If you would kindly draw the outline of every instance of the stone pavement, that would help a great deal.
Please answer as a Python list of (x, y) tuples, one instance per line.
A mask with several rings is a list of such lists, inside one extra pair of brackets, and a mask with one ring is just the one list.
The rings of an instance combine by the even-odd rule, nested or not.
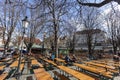
[[(20, 75), (20, 80), (27, 80), (27, 78), (31, 76), (32, 77), (31, 80), (36, 80), (35, 75), (34, 74), (30, 74), (30, 70), (28, 70), (27, 66), (27, 62), (25, 62), (24, 69), (21, 76)], [(5, 80), (17, 80), (13, 77), (11, 78)]]

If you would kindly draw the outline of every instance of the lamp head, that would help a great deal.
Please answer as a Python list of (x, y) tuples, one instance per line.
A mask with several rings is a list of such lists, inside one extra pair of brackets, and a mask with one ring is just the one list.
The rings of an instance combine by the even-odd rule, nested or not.
[(27, 28), (29, 24), (29, 23), (27, 19), (28, 17), (26, 15), (25, 17), (22, 21), (22, 26), (25, 28)]

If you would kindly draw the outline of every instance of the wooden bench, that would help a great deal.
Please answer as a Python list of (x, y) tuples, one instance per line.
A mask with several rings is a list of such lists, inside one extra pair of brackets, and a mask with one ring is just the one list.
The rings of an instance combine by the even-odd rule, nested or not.
[(96, 74), (104, 76), (108, 78), (112, 79), (113, 77), (111, 72), (107, 72), (104, 70), (99, 70), (95, 68), (94, 68), (84, 65), (76, 63), (72, 64), (76, 66), (77, 66), (82, 69), (86, 70), (90, 72), (96, 73)]
[(60, 78), (60, 80), (70, 80), (70, 79), (66, 77), (63, 75), (62, 75), (56, 71), (53, 71), (54, 75)]
[(88, 64), (96, 66), (105, 68), (106, 69), (115, 69), (115, 67), (106, 65), (96, 63), (90, 62), (85, 62), (85, 64)]
[(65, 65), (66, 64), (65, 60), (59, 58), (55, 58), (55, 63), (59, 65)]
[(3, 70), (5, 66), (6, 65), (2, 65), (1, 67), (0, 65), (0, 70)]
[(65, 72), (70, 75), (71, 75), (77, 79), (82, 80), (95, 80), (95, 78), (94, 78), (82, 73), (72, 69), (65, 66), (58, 66), (59, 69)]
[(20, 64), (20, 70), (22, 71), (24, 67), (24, 64)]
[(0, 75), (0, 80), (3, 80), (7, 77), (8, 73), (4, 73)]
[(112, 74), (109, 72), (104, 73), (103, 71), (102, 75), (105, 77), (110, 78), (108, 79), (113, 79), (113, 76), (109, 74)]
[(89, 71), (94, 73), (99, 74), (102, 72), (105, 72), (103, 70), (99, 70), (95, 68), (87, 66), (82, 64), (74, 63), (73, 65), (77, 66), (79, 68)]
[(45, 69), (44, 68), (40, 68), (38, 69), (34, 69), (34, 73), (41, 73), (45, 71)]
[(18, 60), (14, 61), (10, 66), (11, 67), (17, 67), (18, 65)]
[(39, 66), (39, 67), (43, 68), (43, 65), (36, 60), (32, 60), (32, 65), (34, 65), (38, 64)]
[(53, 79), (50, 74), (45, 71), (44, 68), (38, 68), (40, 69), (35, 69), (34, 71), (35, 77), (36, 75), (37, 80), (53, 80)]
[(109, 71), (113, 73), (118, 74), (120, 72), (116, 70), (115, 71), (115, 67), (103, 64), (94, 63), (90, 62), (84, 62), (88, 65), (91, 65), (96, 66), (100, 68), (100, 67), (106, 69), (104, 70)]
[(57, 67), (57, 64), (50, 60), (44, 59), (42, 59), (48, 63), (53, 65)]

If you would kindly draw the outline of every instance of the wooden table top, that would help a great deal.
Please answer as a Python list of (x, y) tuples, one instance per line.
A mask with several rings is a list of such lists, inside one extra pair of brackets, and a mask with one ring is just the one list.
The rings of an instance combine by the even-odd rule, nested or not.
[(115, 69), (115, 67), (102, 64), (95, 63), (91, 62), (84, 62), (87, 64), (95, 65), (96, 66), (105, 68), (110, 69)]
[(53, 80), (53, 79), (49, 73), (44, 70), (44, 68), (38, 68), (40, 69), (35, 69), (34, 72), (37, 79), (38, 80)]
[(67, 73), (80, 80), (95, 80), (95, 79), (89, 76), (74, 70), (64, 66), (58, 66), (58, 68)]
[(40, 68), (38, 69), (34, 69), (34, 73), (40, 73), (45, 71), (45, 69), (44, 68)]
[(103, 72), (105, 72), (105, 70), (99, 70), (95, 68), (84, 65), (76, 63), (74, 63), (74, 65), (86, 70), (92, 72), (99, 74)]
[(20, 64), (20, 70), (22, 70), (24, 66), (24, 64)]
[(4, 80), (5, 78), (6, 76), (7, 78), (8, 73), (4, 73), (0, 75), (0, 80)]
[(10, 66), (10, 67), (14, 67), (18, 66), (18, 60), (14, 61)]
[(38, 78), (37, 76), (37, 80), (53, 80), (53, 79), (50, 74), (46, 74), (48, 73), (45, 74), (40, 76), (40, 74)]
[(42, 67), (44, 66), (35, 59), (33, 60), (32, 61), (32, 65), (36, 65), (37, 64), (41, 67)]
[(45, 61), (55, 66), (57, 66), (57, 64), (52, 61), (47, 59), (42, 59)]
[(0, 70), (4, 70), (2, 69), (6, 66), (4, 65), (2, 66), (0, 66)]

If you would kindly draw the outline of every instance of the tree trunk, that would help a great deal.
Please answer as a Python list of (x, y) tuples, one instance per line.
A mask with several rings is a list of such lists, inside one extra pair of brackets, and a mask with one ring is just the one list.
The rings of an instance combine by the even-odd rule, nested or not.
[(92, 58), (92, 34), (88, 33), (90, 34), (87, 34), (87, 40), (88, 50), (89, 58)]
[(54, 56), (57, 57), (58, 57), (58, 50), (57, 37), (57, 27), (55, 23), (54, 27), (55, 31), (55, 36), (54, 34), (55, 38), (54, 36), (55, 40), (54, 38), (55, 43), (54, 47), (55, 45), (55, 50), (54, 51), (56, 55)]
[(117, 50), (117, 45), (116, 41), (112, 40), (113, 50), (113, 54), (116, 54)]

